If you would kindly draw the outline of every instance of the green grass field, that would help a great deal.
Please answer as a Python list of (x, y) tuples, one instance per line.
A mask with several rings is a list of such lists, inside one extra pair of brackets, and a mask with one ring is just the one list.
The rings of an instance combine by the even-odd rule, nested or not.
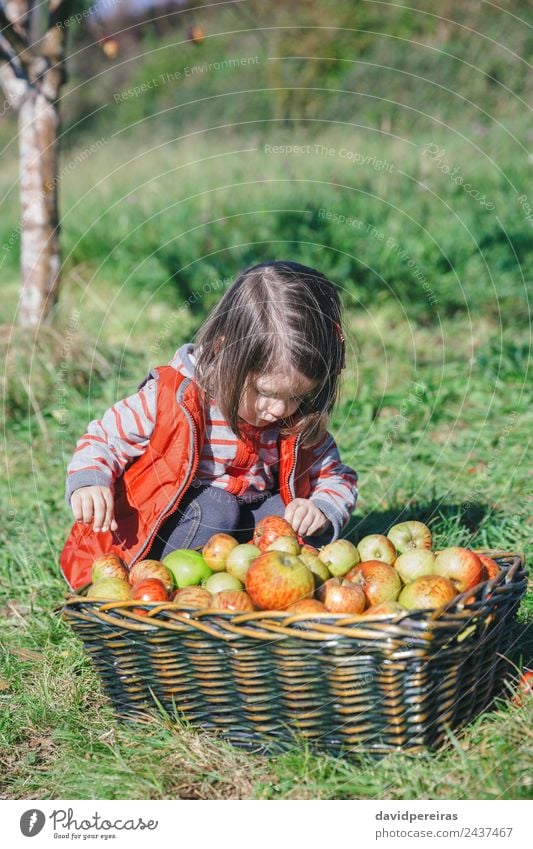
[[(363, 757), (356, 764), (312, 754), (304, 747), (275, 758), (249, 756), (194, 730), (169, 727), (160, 719), (149, 726), (124, 726), (116, 723), (80, 645), (53, 611), (65, 590), (55, 565), (70, 519), (63, 501), (64, 471), (77, 433), (117, 395), (130, 390), (143, 369), (143, 353), (132, 345), (115, 347), (115, 359), (102, 362), (93, 383), (80, 390), (59, 384), (36, 416), (32, 402), (8, 423), (7, 490), (4, 494), (1, 561), (2, 669), (0, 673), (2, 794), (10, 798), (525, 798), (531, 795), (531, 699), (521, 710), (504, 701), (451, 742), (443, 753), (419, 757), (393, 755), (377, 763)], [(356, 539), (368, 531), (385, 530), (399, 517), (417, 517), (429, 521), (439, 545), (458, 544), (528, 550), (530, 542), (527, 471), (525, 457), (529, 426), (520, 391), (522, 375), (510, 341), (506, 358), (484, 354), (491, 342), (484, 342), (470, 376), (464, 366), (471, 342), (468, 320), (461, 316), (447, 319), (440, 328), (446, 351), (445, 366), (434, 329), (396, 322), (391, 304), (372, 308), (372, 332), (368, 332), (368, 318), (353, 308), (346, 313), (349, 338), (357, 340), (357, 356), (352, 353), (343, 398), (332, 423), (345, 459), (359, 469), (362, 496), (349, 530)], [(518, 667), (531, 661), (531, 597), (522, 605), (520, 638), (509, 661)], [(428, 387), (417, 402), (407, 400), (413, 377), (407, 356), (414, 331), (420, 367), (416, 377)], [(157, 342), (161, 322), (143, 317), (141, 324), (145, 350)], [(98, 334), (99, 319), (95, 309), (81, 332), (88, 341)], [(500, 333), (497, 323), (480, 317), (486, 338)], [(57, 407), (58, 392), (66, 390), (65, 410)], [(92, 298), (105, 301), (106, 293), (93, 287)], [(188, 337), (186, 332), (173, 335), (176, 345)], [(122, 333), (127, 336), (128, 309)]]
[[(6, 367), (2, 377), (5, 483), (1, 493), (0, 604), (0, 798), (22, 798), (507, 799), (532, 798), (533, 698), (516, 708), (508, 695), (435, 754), (345, 760), (314, 754), (303, 745), (277, 757), (250, 756), (201, 732), (155, 717), (151, 724), (118, 724), (79, 643), (54, 611), (66, 590), (56, 563), (71, 521), (64, 499), (64, 477), (77, 437), (116, 399), (130, 394), (151, 366), (165, 362), (193, 334), (230, 279), (244, 266), (269, 258), (289, 258), (321, 268), (339, 285), (344, 304), (348, 354), (342, 396), (331, 423), (344, 460), (359, 471), (361, 496), (347, 532), (355, 541), (368, 532), (385, 531), (399, 518), (416, 517), (430, 524), (438, 547), (454, 544), (530, 552), (532, 535), (528, 449), (533, 417), (527, 380), (530, 346), (529, 299), (533, 239), (523, 195), (527, 190), (529, 126), (517, 99), (527, 88), (521, 61), (479, 39), (471, 56), (462, 30), (451, 28), (440, 54), (411, 51), (401, 42), (389, 63), (416, 75), (416, 90), (406, 88), (399, 73), (390, 76), (391, 127), (383, 93), (377, 103), (369, 97), (383, 79), (371, 63), (385, 64), (382, 40), (359, 34), (364, 64), (338, 71), (339, 61), (323, 62), (315, 73), (336, 93), (255, 97), (259, 124), (213, 131), (229, 108), (230, 124), (253, 117), (253, 108), (230, 96), (197, 113), (192, 138), (181, 110), (159, 117), (155, 111), (174, 108), (172, 90), (162, 88), (153, 102), (138, 96), (74, 132), (77, 110), (66, 103), (68, 133), (60, 165), (64, 266), (61, 297), (53, 322), (34, 337), (17, 327), (18, 257), (14, 127), (0, 127), (6, 165), (0, 175), (3, 294), (0, 309)], [(533, 592), (522, 603), (509, 668), (515, 677), (533, 661)], [(176, 56), (152, 50), (131, 76), (117, 69), (116, 92), (177, 67)], [(503, 30), (489, 14), (485, 32), (525, 52), (524, 31), (507, 16)], [(192, 99), (231, 89), (223, 79), (201, 77), (189, 86)], [(471, 98), (472, 107), (424, 82), (430, 69), (437, 80)], [(264, 81), (259, 66), (242, 79), (232, 70), (232, 90)], [(269, 72), (268, 85), (292, 80), (289, 65), (279, 61)], [(234, 56), (269, 49), (247, 34), (245, 44), (231, 44)], [(397, 12), (395, 38), (413, 36), (413, 21)], [(417, 36), (436, 46), (433, 22), (420, 17)], [(490, 83), (463, 64), (469, 57), (499, 82)], [(303, 105), (309, 110), (292, 127), (282, 118)], [(215, 60), (221, 43), (207, 42), (203, 60)], [(360, 84), (366, 95), (356, 100), (338, 92)], [(296, 47), (278, 32), (275, 47), (288, 53)], [(297, 144), (311, 149), (278, 153), (267, 148)], [(450, 175), (454, 168), (471, 186), (471, 195)], [(350, 46), (330, 39), (342, 61)], [(98, 102), (94, 80), (84, 109)], [(517, 97), (503, 96), (503, 79)], [(344, 125), (331, 123), (342, 113)]]

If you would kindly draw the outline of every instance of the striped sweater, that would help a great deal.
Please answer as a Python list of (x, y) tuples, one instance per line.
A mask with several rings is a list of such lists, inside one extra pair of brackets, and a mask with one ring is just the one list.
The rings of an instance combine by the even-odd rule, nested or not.
[[(90, 423), (86, 432), (77, 443), (75, 452), (67, 470), (66, 500), (68, 504), (73, 492), (82, 486), (99, 485), (112, 487), (113, 483), (135, 459), (142, 455), (147, 447), (155, 425), (157, 380), (149, 379), (138, 392), (115, 404), (101, 418)], [(276, 425), (262, 429), (243, 424), (243, 439), (238, 439), (225, 420), (216, 403), (211, 401), (206, 412), (206, 431), (195, 482), (222, 488), (246, 501), (252, 501), (268, 491), (275, 491), (279, 457), (278, 442), (279, 430)], [(328, 432), (313, 449), (314, 460), (310, 468), (311, 499), (333, 525), (335, 539), (349, 519), (357, 498), (357, 473), (341, 462), (338, 450), (332, 436)], [(194, 378), (194, 345), (189, 344), (180, 347), (170, 364), (189, 378)]]

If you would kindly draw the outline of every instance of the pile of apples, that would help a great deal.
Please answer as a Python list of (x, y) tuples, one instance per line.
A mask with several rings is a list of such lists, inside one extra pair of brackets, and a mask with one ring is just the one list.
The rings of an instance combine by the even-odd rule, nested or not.
[[(307, 615), (337, 613), (367, 616), (394, 615), (413, 610), (436, 609), (452, 601), (457, 595), (498, 574), (501, 569), (494, 560), (465, 548), (451, 547), (436, 553), (432, 552), (432, 536), (428, 527), (419, 521), (408, 521), (392, 526), (387, 535), (375, 534), (364, 537), (356, 546), (347, 539), (340, 539), (318, 549), (302, 543), (289, 523), (281, 517), (269, 516), (259, 522), (249, 543), (240, 544), (229, 534), (219, 532), (210, 538), (201, 552), (187, 549), (173, 551), (161, 561), (141, 560), (130, 568), (115, 554), (104, 555), (93, 561), (92, 582), (87, 592), (87, 598), (109, 601), (172, 602), (180, 607), (239, 612), (259, 610), (280, 610)], [(136, 613), (146, 613), (147, 609), (135, 608)]]

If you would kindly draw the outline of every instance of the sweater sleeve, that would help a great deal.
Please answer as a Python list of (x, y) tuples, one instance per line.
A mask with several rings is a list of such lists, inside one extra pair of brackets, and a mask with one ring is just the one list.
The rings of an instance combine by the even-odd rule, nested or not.
[(123, 400), (119, 401), (106, 411), (101, 419), (92, 421), (89, 425), (86, 433), (78, 440), (74, 454), (67, 468), (66, 501), (69, 506), (72, 493), (81, 487), (94, 485), (111, 486), (118, 476), (124, 472), (128, 465), (143, 454), (147, 447), (155, 425), (157, 397), (157, 380), (152, 378), (147, 381), (138, 392)]
[(327, 432), (321, 442), (313, 448), (314, 459), (309, 470), (311, 489), (310, 499), (324, 514), (332, 524), (334, 531), (333, 539), (337, 539), (340, 533), (347, 523), (355, 506), (358, 494), (357, 482), (358, 478), (357, 473), (351, 468), (341, 462), (339, 452), (333, 437)]

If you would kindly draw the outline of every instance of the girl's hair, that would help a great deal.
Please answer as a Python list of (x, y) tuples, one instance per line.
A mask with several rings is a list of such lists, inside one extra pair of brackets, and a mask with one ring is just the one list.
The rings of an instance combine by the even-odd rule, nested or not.
[(341, 304), (335, 287), (322, 273), (293, 261), (273, 261), (252, 266), (242, 271), (200, 328), (196, 336), (197, 349), (196, 380), (205, 395), (216, 400), (224, 417), (238, 437), (243, 435), (239, 427), (238, 410), (243, 392), (249, 380), (267, 373), (289, 373), (290, 367), (318, 383), (315, 391), (300, 402), (298, 412), (281, 422), (283, 434), (300, 433), (304, 445), (312, 445), (319, 441), (326, 431), (329, 415), (337, 399), (339, 374), (344, 365), (344, 339), (341, 328)]

